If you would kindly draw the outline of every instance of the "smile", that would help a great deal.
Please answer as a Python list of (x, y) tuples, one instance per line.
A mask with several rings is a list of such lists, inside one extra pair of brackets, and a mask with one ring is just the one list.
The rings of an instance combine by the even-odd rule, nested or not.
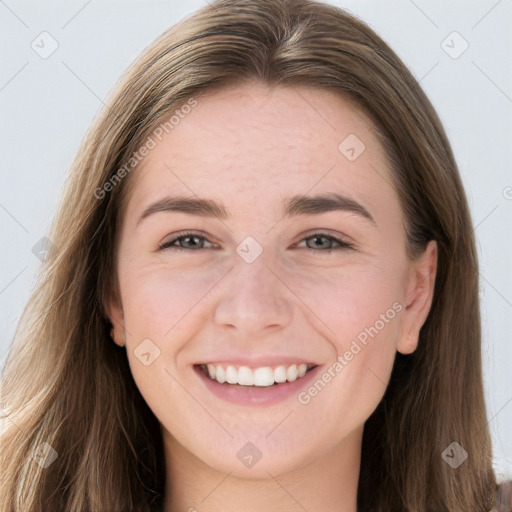
[(250, 386), (267, 387), (286, 382), (292, 382), (303, 377), (308, 372), (316, 366), (314, 365), (301, 364), (281, 365), (275, 367), (265, 366), (252, 369), (247, 366), (243, 366), (237, 367), (233, 365), (229, 365), (225, 366), (218, 364), (209, 363), (200, 365), (201, 370), (211, 379), (219, 383), (237, 384), (243, 386)]

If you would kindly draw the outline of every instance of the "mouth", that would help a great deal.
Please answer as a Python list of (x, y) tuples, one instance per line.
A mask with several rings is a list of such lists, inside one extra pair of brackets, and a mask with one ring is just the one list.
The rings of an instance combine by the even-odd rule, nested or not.
[(270, 387), (289, 382), (289, 383), (299, 380), (318, 365), (312, 364), (292, 364), (272, 366), (263, 366), (255, 368), (251, 368), (247, 366), (226, 365), (215, 363), (208, 363), (206, 364), (195, 365), (210, 379), (220, 384), (234, 385), (252, 387)]

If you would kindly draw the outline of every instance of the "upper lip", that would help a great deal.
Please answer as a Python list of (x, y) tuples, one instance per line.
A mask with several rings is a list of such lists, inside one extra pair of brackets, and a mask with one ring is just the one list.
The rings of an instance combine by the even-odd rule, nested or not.
[(317, 364), (311, 360), (296, 356), (278, 356), (275, 355), (271, 356), (261, 356), (252, 358), (242, 357), (232, 358), (234, 357), (212, 357), (212, 359), (200, 361), (196, 363), (197, 365), (206, 364), (220, 365), (224, 367), (230, 365), (238, 367), (242, 366), (246, 366), (250, 368), (256, 368), (268, 366), (273, 367), (282, 365), (286, 366), (294, 364), (306, 364), (312, 366), (317, 366)]

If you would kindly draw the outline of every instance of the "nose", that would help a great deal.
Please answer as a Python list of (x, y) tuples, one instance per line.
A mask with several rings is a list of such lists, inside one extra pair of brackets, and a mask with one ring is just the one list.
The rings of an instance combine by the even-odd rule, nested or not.
[(238, 333), (241, 338), (253, 339), (263, 336), (273, 330), (278, 330), (286, 327), (291, 323), (293, 315), (293, 295), (284, 283), (286, 282), (278, 268), (275, 264), (269, 266), (264, 253), (250, 264), (240, 258), (235, 263), (234, 267), (228, 274), (217, 291), (218, 293), (214, 317), (215, 324), (223, 328), (228, 328)]

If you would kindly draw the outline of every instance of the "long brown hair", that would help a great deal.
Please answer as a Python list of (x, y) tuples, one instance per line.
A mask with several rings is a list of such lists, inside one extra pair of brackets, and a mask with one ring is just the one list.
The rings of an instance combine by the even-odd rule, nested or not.
[[(119, 297), (115, 266), (118, 230), (132, 170), (126, 164), (152, 131), (178, 107), (207, 89), (254, 79), (273, 86), (325, 88), (349, 97), (369, 116), (386, 151), (405, 220), (409, 255), (413, 258), (422, 253), (428, 240), (437, 240), (439, 253), (434, 300), (414, 354), (397, 354), (389, 385), (379, 406), (365, 424), (358, 494), (358, 511), (487, 512), (492, 508), (497, 484), (492, 467), (492, 452), (483, 393), (477, 257), (469, 210), (453, 154), (437, 114), (414, 77), (388, 45), (365, 24), (341, 9), (307, 0), (220, 0), (196, 12), (158, 38), (132, 65), (111, 95), (108, 105), (90, 129), (77, 156), (49, 236), (56, 248), (42, 268), (39, 283), (23, 314), (2, 373), (2, 410), (0, 508), (2, 512), (70, 511), (83, 512), (159, 510), (166, 476), (159, 423), (141, 396), (133, 380), (124, 350), (116, 346), (109, 337), (110, 325), (104, 310), (107, 297)], [(469, 454), (464, 463), (454, 470), (441, 454), (455, 441)]]

